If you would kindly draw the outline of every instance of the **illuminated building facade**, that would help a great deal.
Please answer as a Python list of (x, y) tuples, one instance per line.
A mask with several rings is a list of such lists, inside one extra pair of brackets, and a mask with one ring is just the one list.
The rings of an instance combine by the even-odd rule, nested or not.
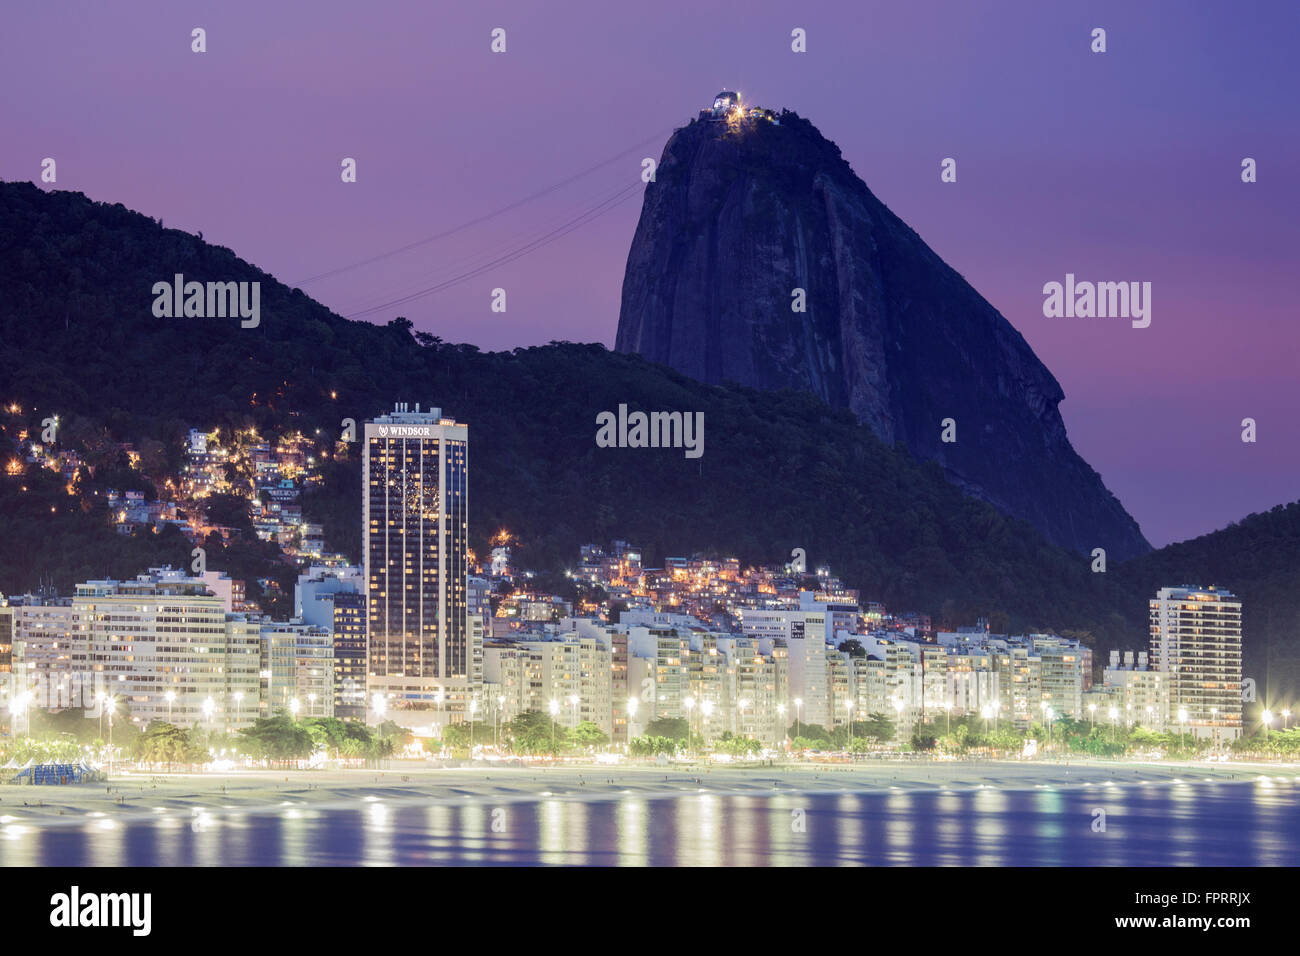
[[(468, 623), (467, 425), (443, 417), (440, 409), (413, 410), (398, 404), (393, 412), (365, 423), (362, 455), (364, 570), (367, 603), (368, 719), (375, 723), (391, 716), (420, 735), (438, 733), (444, 724), (465, 719), (474, 679), (476, 659)], [(401, 720), (393, 711), (420, 711), (420, 720)]]
[(1167, 725), (1170, 730), (1181, 729), (1218, 742), (1229, 742), (1242, 735), (1241, 682), (1242, 675), (1241, 626), (1241, 603), (1233, 593), (1212, 587), (1204, 589), (1184, 586), (1161, 588), (1150, 604), (1151, 648), (1154, 667), (1166, 676), (1169, 705)]

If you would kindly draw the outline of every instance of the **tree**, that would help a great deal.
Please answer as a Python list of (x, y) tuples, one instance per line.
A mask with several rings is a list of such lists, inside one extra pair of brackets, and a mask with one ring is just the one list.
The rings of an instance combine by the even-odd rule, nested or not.
[(634, 756), (652, 756), (660, 754), (671, 756), (677, 753), (681, 747), (680, 741), (667, 737), (646, 735), (634, 738), (630, 741), (629, 752)]
[(315, 750), (317, 745), (308, 729), (281, 710), (271, 717), (256, 718), (253, 726), (241, 731), (244, 751), (270, 761), (281, 762), (306, 758)]
[(134, 751), (137, 759), (150, 764), (165, 764), (170, 772), (174, 763), (197, 763), (207, 751), (195, 747), (190, 737), (184, 729), (162, 720), (153, 720), (147, 727), (135, 743)]
[(567, 731), (547, 714), (536, 710), (530, 710), (518, 715), (505, 725), (505, 735), (514, 752), (529, 754), (552, 753), (566, 741)]
[(686, 718), (658, 717), (648, 722), (646, 729), (646, 736), (660, 736), (679, 741), (688, 741), (690, 734), (689, 722)]
[(895, 721), (883, 713), (873, 712), (863, 721), (856, 722), (854, 727), (861, 727), (861, 735), (881, 743), (894, 740), (897, 733)]
[(832, 742), (832, 734), (822, 725), (798, 721), (790, 725), (787, 734), (791, 739), (802, 739), (811, 742), (811, 749), (819, 749)]
[(569, 731), (569, 740), (575, 747), (589, 749), (608, 744), (609, 738), (594, 721), (582, 720), (578, 725)]

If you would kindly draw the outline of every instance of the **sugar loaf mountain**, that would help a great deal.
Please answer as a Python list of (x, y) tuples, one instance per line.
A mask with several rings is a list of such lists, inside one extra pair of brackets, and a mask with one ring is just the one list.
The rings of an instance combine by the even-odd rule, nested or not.
[[(671, 137), (648, 187), (624, 277), (616, 349), (665, 364), (702, 382), (811, 393), (832, 407), (848, 410), (887, 444), (903, 443), (916, 457), (938, 463), (952, 484), (1037, 527), (1050, 541), (1080, 553), (1102, 546), (1110, 557), (1127, 558), (1150, 550), (1136, 523), (1071, 445), (1058, 409), (1064, 391), (1014, 327), (870, 192), (831, 142), (796, 114), (738, 110), (734, 94), (723, 92), (710, 110)], [(942, 441), (941, 421), (952, 418), (951, 442)]]
[[(596, 344), (561, 343), (494, 353), (449, 343), (395, 315), (385, 324), (349, 321), (225, 249), (121, 206), (24, 183), (0, 183), (0, 590), (19, 594), (47, 583), (65, 592), (84, 579), (132, 576), (149, 565), (189, 566), (191, 543), (176, 527), (117, 532), (104, 504), (108, 488), (159, 496), (182, 469), (188, 429), (256, 430), (264, 438), (298, 432), (314, 444), (322, 481), (302, 498), (304, 519), (324, 525), (327, 547), (360, 559), (360, 470), (357, 449), (339, 441), (342, 419), (360, 422), (402, 402), (427, 402), (470, 426), (470, 545), (481, 555), (498, 528), (514, 534), (518, 564), (550, 573), (546, 585), (562, 591), (580, 544), (621, 538), (638, 542), (651, 565), (680, 554), (732, 555), (753, 564), (785, 561), (795, 547), (894, 610), (924, 610), (949, 627), (987, 615), (996, 630), (1052, 630), (1081, 636), (1100, 652), (1145, 642), (1147, 601), (1159, 584), (1215, 582), (1233, 587), (1246, 603), (1246, 658), (1292, 644), (1300, 623), (1300, 504), (1280, 507), (1217, 533), (1090, 572), (1084, 549), (1105, 545), (1113, 559), (1147, 550), (1137, 528), (1067, 443), (1056, 408), (1061, 389), (1006, 322), (876, 201), (812, 127), (785, 113), (767, 119), (743, 142), (698, 122), (674, 135), (650, 190), (629, 262), (617, 352)], [(227, 543), (206, 539), (208, 566), (247, 580), (251, 599), (282, 615), (297, 571), (274, 543), (258, 540), (243, 501), (236, 498), (207, 520), (237, 530)], [(698, 460), (673, 449), (600, 448), (595, 441), (597, 415), (620, 407), (703, 412), (707, 435)], [(156, 286), (179, 274), (197, 282), (260, 283), (258, 319), (155, 316)], [(25, 461), (23, 436), (39, 435), (46, 416), (59, 416), (58, 448), (75, 451), (83, 464), (73, 478)], [(937, 444), (938, 421), (951, 415), (960, 421), (957, 446)], [(790, 286), (808, 290), (808, 314), (789, 315)]]

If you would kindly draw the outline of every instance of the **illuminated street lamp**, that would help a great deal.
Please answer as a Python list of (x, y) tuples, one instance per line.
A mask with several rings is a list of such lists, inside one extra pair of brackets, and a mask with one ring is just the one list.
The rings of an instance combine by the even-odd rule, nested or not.
[(552, 757), (554, 757), (556, 748), (555, 743), (555, 719), (559, 712), (560, 708), (559, 702), (554, 699), (550, 699), (548, 706), (551, 717), (552, 739)]
[(29, 700), (31, 695), (28, 692), (24, 691), (13, 696), (10, 700), (8, 706), (11, 717), (10, 727), (11, 731), (11, 737), (17, 738), (17, 727), (19, 718), (24, 715), (28, 707)]
[(1116, 722), (1118, 715), (1118, 709), (1112, 705), (1107, 712), (1112, 724), (1112, 741), (1114, 742), (1116, 738)]
[(627, 703), (627, 735), (629, 747), (632, 736), (632, 727), (639, 705), (639, 699), (635, 696), (629, 696)]
[(953, 705), (951, 701), (945, 701), (943, 707), (945, 711), (946, 721), (946, 733), (951, 734), (951, 712)]
[(803, 702), (801, 698), (796, 698), (794, 702), (796, 710), (796, 738), (800, 737), (801, 731), (800, 721), (801, 715), (801, 709)]
[(1268, 732), (1270, 726), (1273, 719), (1272, 711), (1267, 709), (1262, 712), (1261, 717), (1263, 725), (1263, 733), (1265, 740), (1267, 740)]
[(109, 722), (108, 742), (109, 748), (109, 773), (112, 774), (113, 748), (112, 741), (113, 719), (116, 705), (116, 701), (114, 697), (110, 695), (107, 701), (107, 707)]
[(1088, 709), (1090, 716), (1090, 730), (1095, 729), (1095, 721), (1096, 703), (1088, 703)]
[(298, 715), (301, 708), (301, 701), (295, 697), (289, 701), (289, 706), (293, 719), (297, 720)]
[(1177, 715), (1180, 726), (1180, 751), (1184, 745), (1184, 735), (1188, 718), (1188, 711), (1184, 708), (1179, 708)]
[(573, 709), (573, 720), (575, 729), (579, 721), (578, 707), (581, 699), (577, 693), (571, 694), (568, 700)]
[(174, 690), (168, 690), (164, 696), (168, 704), (168, 724), (172, 723), (172, 710), (174, 702), (176, 698), (176, 694)]
[(1288, 725), (1289, 719), (1291, 715), (1291, 711), (1289, 709), (1285, 709), (1281, 712), (1283, 720), (1283, 730), (1286, 730)]
[(233, 696), (236, 706), (236, 724), (238, 724), (240, 720), (241, 705), (245, 695), (243, 692), (235, 692)]
[(904, 702), (901, 696), (894, 699), (893, 704), (896, 711), (898, 724), (897, 728), (898, 738), (901, 745), (902, 740), (902, 723), (901, 719), (904, 708)]

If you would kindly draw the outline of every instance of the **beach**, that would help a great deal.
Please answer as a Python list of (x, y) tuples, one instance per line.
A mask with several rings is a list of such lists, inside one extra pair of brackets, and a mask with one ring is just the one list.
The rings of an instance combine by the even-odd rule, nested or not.
[(647, 799), (675, 797), (703, 791), (723, 795), (954, 792), (978, 790), (1018, 791), (1121, 787), (1159, 787), (1209, 781), (1269, 784), (1300, 781), (1300, 767), (1295, 765), (1234, 763), (968, 760), (885, 760), (846, 765), (799, 763), (764, 765), (562, 765), (438, 767), (419, 761), (392, 761), (384, 769), (242, 770), (194, 773), (115, 770), (108, 783), (54, 786), (0, 785), (0, 828), (84, 824), (88, 818), (126, 822), (133, 819), (282, 811), (286, 808), (343, 809), (380, 801), (392, 805), (474, 804), (489, 807), (521, 802), (617, 799), (630, 794)]

